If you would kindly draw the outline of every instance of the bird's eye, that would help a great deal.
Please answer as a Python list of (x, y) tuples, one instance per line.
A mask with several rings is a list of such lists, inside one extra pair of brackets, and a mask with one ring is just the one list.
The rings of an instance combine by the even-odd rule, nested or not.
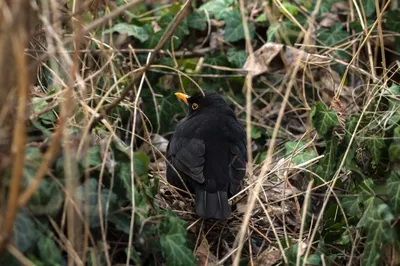
[(198, 109), (198, 104), (197, 103), (193, 103), (192, 106), (192, 110), (194, 110)]

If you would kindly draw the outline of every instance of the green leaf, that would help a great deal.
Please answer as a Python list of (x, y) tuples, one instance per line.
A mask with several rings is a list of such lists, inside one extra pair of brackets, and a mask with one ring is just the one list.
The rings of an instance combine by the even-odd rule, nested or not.
[(264, 13), (262, 13), (262, 14), (258, 16), (255, 20), (257, 23), (263, 23), (268, 21), (267, 18), (266, 14)]
[(207, 18), (205, 12), (202, 12), (198, 10), (194, 10), (190, 16), (188, 18), (187, 23), (189, 28), (191, 28), (199, 30), (205, 30), (207, 26)]
[(400, 119), (400, 86), (394, 85), (392, 85), (387, 91), (386, 95), (385, 95), (387, 99), (389, 104), (388, 113), (391, 114), (391, 115), (388, 121), (388, 125), (391, 126), (396, 124), (399, 123)]
[[(295, 165), (299, 165), (308, 161), (309, 161), (317, 156), (315, 151), (311, 148), (307, 148), (302, 151), (297, 153), (292, 159), (292, 163)], [(301, 142), (299, 142), (290, 141), (285, 143), (286, 156), (289, 156), (296, 153), (296, 151), (301, 149), (301, 148), (305, 146), (305, 143), (300, 141)]]
[[(282, 20), (284, 21), (278, 21), (273, 23), (268, 27), (267, 32), (267, 42), (272, 42), (288, 40), (290, 43), (294, 43), (296, 40), (298, 36), (301, 31), (299, 27), (291, 21), (287, 19)], [(298, 22), (303, 25), (307, 25), (307, 21), (305, 17), (301, 15), (299, 15), (295, 17)]]
[(257, 127), (253, 127), (255, 126), (251, 127), (251, 135), (252, 139), (257, 139), (261, 138), (262, 134), (261, 128)]
[[(241, 40), (245, 38), (244, 29), (240, 12), (237, 10), (235, 10), (225, 17), (225, 31), (224, 40), (228, 42), (235, 42)], [(248, 23), (249, 27), (249, 31), (250, 39), (253, 39), (254, 35), (254, 27), (250, 22)]]
[[(56, 215), (62, 206), (64, 200), (63, 196), (64, 194), (58, 184), (45, 179), (41, 181), (39, 187), (33, 195), (28, 203), (28, 206), (32, 212), (36, 215)], [(26, 183), (25, 187), (28, 187), (33, 180), (34, 179), (30, 179), (25, 181)]]
[(100, 146), (96, 145), (98, 146), (93, 146), (88, 149), (88, 151), (87, 155), (89, 159), (89, 166), (98, 166), (102, 164), (102, 162), (100, 154)]
[(168, 212), (167, 218), (163, 222), (162, 228), (167, 232), (160, 237), (160, 242), (162, 250), (163, 255), (166, 260), (166, 265), (183, 266), (196, 265), (194, 256), (191, 250), (187, 247), (185, 223), (174, 215)]
[(369, 151), (370, 152), (374, 163), (377, 165), (380, 163), (382, 153), (385, 147), (385, 144), (383, 139), (376, 138), (375, 139), (373, 135), (372, 138), (367, 140), (367, 147)]
[[(54, 182), (52, 182), (47, 179), (43, 179), (40, 183), (38, 188), (32, 196), (28, 204), (29, 207), (32, 212), (37, 215), (55, 215), (59, 210), (62, 206), (64, 193), (62, 192), (60, 187)], [(24, 168), (23, 187), (26, 188), (30, 186), (34, 179), (37, 170), (43, 159), (43, 155), (41, 151), (37, 148), (30, 147), (26, 149), (25, 155), (26, 161)]]
[(394, 141), (390, 144), (389, 149), (389, 158), (391, 162), (399, 162), (400, 158), (400, 142), (396, 142)]
[[(326, 0), (321, 2), (320, 7), (318, 11), (318, 15), (320, 15), (324, 13), (330, 13), (331, 11), (332, 6), (335, 1), (336, 0)], [(315, 7), (317, 2), (317, 0), (312, 0), (312, 6)]]
[(159, 42), (165, 30), (161, 30), (156, 32), (155, 33), (151, 25), (145, 25), (144, 27), (148, 33), (149, 37), (144, 43), (143, 41), (143, 48), (150, 49), (152, 49), (156, 47), (156, 46)]
[(142, 43), (146, 41), (149, 37), (149, 36), (146, 30), (142, 27), (137, 26), (132, 24), (123, 23), (119, 23), (115, 25), (110, 29), (109, 30), (105, 30), (103, 34), (104, 34), (112, 32), (117, 32), (121, 34), (126, 34), (133, 37), (137, 39)]
[[(143, 261), (142, 258), (143, 254), (135, 249), (136, 248), (132, 247), (130, 249), (130, 257), (134, 262), (135, 265), (143, 265)], [(126, 249), (125, 253), (128, 254), (128, 249)]]
[(76, 189), (75, 194), (75, 199), (81, 202), (83, 206), (88, 205), (89, 209), (89, 226), (92, 228), (98, 227), (100, 224), (100, 217), (99, 213), (100, 209), (99, 207), (101, 206), (101, 214), (103, 217), (103, 221), (105, 221), (108, 214), (112, 205), (116, 203), (117, 196), (108, 189), (104, 188), (100, 189), (100, 195), (98, 195), (98, 181), (94, 178), (89, 178), (86, 182)]
[(14, 236), (18, 250), (23, 253), (29, 249), (30, 249), (36, 245), (37, 240), (39, 236), (39, 232), (34, 222), (27, 213), (26, 209), (22, 209), (17, 215), (13, 230)]
[(326, 149), (324, 152), (324, 157), (320, 160), (320, 164), (323, 168), (324, 169), (323, 176), (324, 180), (330, 180), (333, 176), (336, 166), (337, 160), (338, 140), (336, 136), (328, 136), (326, 142)]
[(307, 265), (321, 265), (321, 257), (319, 255), (315, 254), (311, 254), (311, 255), (307, 257), (306, 264)]
[(379, 204), (370, 212), (368, 217), (369, 223), (367, 224), (368, 234), (364, 250), (362, 257), (362, 265), (379, 265), (383, 251), (380, 247), (387, 243), (391, 241), (395, 234), (394, 230), (391, 225), (391, 223), (394, 217), (389, 208), (386, 204)]
[(212, 1), (208, 1), (204, 4), (199, 7), (199, 10), (206, 10), (210, 15), (210, 17), (214, 17), (219, 20), (220, 20), (228, 16), (229, 13), (231, 12), (230, 5), (232, 5), (234, 1), (232, 0), (210, 0)]
[(351, 142), (350, 141), (355, 129), (359, 118), (355, 116), (350, 116), (346, 121), (346, 131), (344, 137), (344, 139), (347, 144)]
[(387, 29), (394, 32), (398, 32), (398, 30), (400, 27), (400, 9), (398, 8), (396, 9), (390, 10), (385, 12), (383, 18), (384, 24)]
[(137, 151), (139, 152), (135, 152), (133, 157), (134, 159), (135, 164), (134, 165), (135, 173), (140, 176), (148, 174), (150, 158), (143, 152), (141, 151)]
[(234, 66), (237, 68), (242, 68), (244, 64), (247, 59), (247, 55), (245, 51), (241, 50), (236, 50), (235, 48), (231, 48), (227, 50), (228, 59), (232, 64)]
[[(351, 22), (349, 25), (350, 28), (354, 30), (358, 33), (359, 33), (363, 32), (363, 28), (360, 22), (361, 21), (356, 20), (356, 21)], [(367, 24), (367, 29), (371, 29), (369, 28), (374, 24), (375, 20), (376, 19), (367, 19), (366, 26)]]
[(362, 2), (364, 9), (364, 10), (366, 17), (368, 17), (375, 13), (375, 0), (366, 0), (362, 1)]
[[(40, 113), (45, 110), (48, 106), (49, 105), (45, 98), (33, 97), (32, 99), (32, 103), (34, 107), (33, 109), (34, 113)], [(39, 116), (40, 120), (45, 124), (53, 124), (57, 119), (56, 115), (54, 114), (53, 110), (51, 110), (44, 113)]]
[[(283, 2), (283, 5), (288, 12), (292, 15), (294, 15), (294, 16), (298, 14), (298, 10), (297, 6), (293, 5), (288, 2)], [(282, 14), (286, 14), (286, 11), (282, 8), (280, 8), (280, 11)]]
[[(343, 42), (347, 38), (349, 37), (349, 33), (344, 30), (342, 24), (340, 23), (335, 24), (335, 25), (328, 29), (324, 28), (322, 28), (316, 31), (316, 35), (319, 40), (326, 46), (331, 47), (335, 46), (339, 43)], [(342, 57), (346, 59), (346, 54), (338, 50), (337, 54)]]
[(129, 215), (125, 213), (121, 212), (116, 212), (111, 214), (110, 213), (109, 220), (112, 224), (113, 223), (118, 231), (128, 234), (130, 233), (130, 222), (131, 220)]
[(400, 142), (400, 126), (399, 126), (394, 129), (394, 133), (393, 135), (395, 139), (393, 140), (396, 142)]
[(388, 202), (394, 215), (400, 216), (400, 172), (392, 171), (389, 176), (386, 187), (387, 189), (389, 202)]
[(122, 162), (117, 165), (116, 170), (116, 174), (121, 182), (123, 187), (125, 188), (125, 194), (124, 192), (125, 197), (131, 201), (132, 201), (132, 194), (134, 194), (135, 203), (136, 209), (135, 208), (136, 213), (142, 216), (147, 216), (149, 209), (149, 208), (142, 194), (140, 193), (139, 192), (135, 185), (134, 187), (134, 191), (132, 191), (131, 178), (131, 172), (130, 163), (126, 162)]
[[(187, 19), (185, 19), (181, 21), (179, 25), (176, 29), (173, 36), (177, 37), (175, 38), (171, 38), (173, 39), (174, 49), (178, 49), (184, 38), (184, 37), (190, 33), (188, 26)], [(162, 32), (164, 32), (172, 21), (174, 17), (173, 17), (171, 13), (167, 13), (166, 15), (162, 17), (159, 21), (159, 26), (163, 28)], [(165, 44), (164, 49), (172, 49), (171, 44), (171, 40)]]
[(322, 28), (318, 30), (317, 31), (317, 36), (318, 38), (324, 45), (329, 46), (334, 46), (338, 43), (342, 41), (350, 35), (347, 32), (343, 30), (343, 27), (339, 22), (332, 27), (328, 29)]
[(342, 205), (347, 214), (352, 215), (350, 216), (360, 217), (362, 214), (361, 204), (362, 202), (359, 197), (355, 197), (347, 196), (349, 197), (344, 197), (342, 201), (341, 202)]
[(57, 245), (55, 243), (51, 236), (51, 234), (47, 235), (42, 235), (39, 239), (38, 243), (37, 243), (40, 256), (42, 263), (43, 261), (45, 265), (63, 265), (64, 263), (63, 257), (61, 252)]
[(335, 110), (329, 110), (328, 112), (327, 108), (324, 103), (320, 102), (312, 107), (311, 116), (311, 120), (313, 125), (316, 129), (319, 134), (323, 135), (327, 134), (330, 129), (339, 124)]

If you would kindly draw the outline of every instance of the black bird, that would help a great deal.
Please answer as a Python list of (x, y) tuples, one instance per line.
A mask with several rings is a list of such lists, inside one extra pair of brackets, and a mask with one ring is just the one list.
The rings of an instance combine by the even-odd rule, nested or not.
[(180, 179), (179, 174), (191, 193), (196, 193), (196, 214), (205, 219), (227, 219), (231, 213), (228, 198), (237, 194), (246, 171), (247, 158), (246, 145), (246, 134), (244, 128), (238, 121), (233, 111), (221, 96), (214, 92), (199, 92), (191, 96), (181, 93), (174, 94), (188, 106), (188, 115), (177, 124), (175, 133), (171, 138), (167, 148), (167, 159), (171, 163), (167, 165), (167, 179), (169, 183), (184, 190), (186, 190)]

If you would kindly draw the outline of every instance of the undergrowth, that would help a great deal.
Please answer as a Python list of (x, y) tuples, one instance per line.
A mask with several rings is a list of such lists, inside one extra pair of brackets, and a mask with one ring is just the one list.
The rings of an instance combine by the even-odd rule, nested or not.
[[(1, 174), (0, 265), (268, 265), (400, 265), (400, 133), (399, 36), (400, 11), (393, 2), (368, 0), (347, 2), (327, 1), (253, 1), (212, 0), (206, 1), (66, 1), (30, 1), (38, 23), (25, 27), (31, 38), (24, 54), (30, 60), (25, 69), (34, 69), (35, 78), (29, 87), (26, 120), (17, 117), (7, 120), (23, 103), (21, 96), (23, 85), (16, 83), (14, 91), (3, 88), (4, 94), (18, 104), (1, 106), (1, 125), (5, 128), (26, 123), (27, 129), (12, 133), (9, 141), (1, 133)], [(186, 108), (173, 94), (179, 91), (194, 92), (200, 89), (216, 91), (223, 95), (247, 130), (251, 157), (242, 191), (232, 199), (233, 215), (226, 221), (203, 221), (196, 216), (192, 197), (184, 197), (165, 181), (165, 148), (177, 122), (185, 116)], [(18, 182), (18, 168), (23, 170), (21, 183)], [(11, 25), (20, 18), (16, 15), (13, 21), (1, 19)], [(3, 68), (14, 63), (1, 61)], [(14, 74), (21, 79), (25, 78), (19, 71)], [(24, 160), (17, 160), (20, 152)]]

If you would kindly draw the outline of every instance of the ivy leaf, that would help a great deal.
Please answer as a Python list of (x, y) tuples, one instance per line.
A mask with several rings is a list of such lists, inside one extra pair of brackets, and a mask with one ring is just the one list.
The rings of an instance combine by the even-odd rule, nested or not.
[[(34, 107), (33, 109), (34, 113), (40, 113), (44, 111), (45, 111), (46, 108), (48, 108), (48, 102), (43, 98), (37, 97), (33, 97), (32, 99), (32, 103)], [(40, 119), (43, 124), (52, 124), (56, 121), (57, 117), (56, 116), (52, 110), (50, 110), (44, 113), (39, 116)]]
[[(291, 43), (295, 42), (300, 32), (300, 28), (290, 20), (284, 20), (281, 22), (275, 22), (270, 25), (267, 30), (267, 42), (275, 42), (278, 40), (284, 40), (288, 39)], [(305, 25), (307, 22), (304, 16), (299, 15), (295, 17), (300, 24)]]
[(39, 240), (37, 244), (41, 260), (44, 264), (49, 265), (64, 265), (64, 262), (62, 254), (60, 250), (54, 241), (51, 237), (51, 234), (47, 235), (43, 234), (39, 239)]
[(385, 148), (385, 144), (383, 140), (383, 139), (376, 138), (372, 137), (372, 138), (367, 140), (367, 147), (369, 151), (370, 152), (374, 163), (377, 165), (380, 163), (382, 153), (384, 148)]
[(292, 157), (292, 162), (294, 165), (298, 165), (306, 162), (316, 157), (316, 154), (314, 150), (310, 148), (305, 149), (300, 152), (296, 153), (296, 150), (300, 150), (301, 148), (305, 146), (305, 143), (300, 141), (301, 142), (298, 142), (290, 141), (285, 143), (286, 156), (291, 156), (289, 155), (296, 154), (293, 158)]
[(347, 32), (343, 30), (343, 25), (342, 27), (341, 23), (338, 23), (328, 29), (324, 28), (317, 30), (317, 36), (318, 38), (324, 45), (329, 46), (334, 46), (341, 41), (342, 41), (350, 35)]
[(102, 162), (100, 154), (100, 146), (96, 145), (97, 146), (93, 146), (88, 149), (88, 153), (87, 155), (89, 159), (89, 166), (98, 166), (102, 164)]
[(357, 217), (359, 217), (362, 215), (361, 202), (359, 197), (354, 198), (352, 197), (345, 197), (341, 202), (343, 207), (349, 215)]
[(346, 131), (344, 137), (345, 142), (348, 144), (350, 143), (350, 141), (355, 129), (359, 118), (354, 116), (352, 116), (348, 118), (346, 122)]
[(257, 139), (261, 138), (262, 134), (262, 132), (260, 128), (258, 127), (251, 127), (251, 138), (253, 139)]
[[(190, 32), (188, 26), (187, 19), (183, 19), (185, 20), (182, 20), (178, 27), (176, 29), (173, 36), (177, 37), (173, 39), (173, 44), (174, 49), (177, 49), (180, 45), (185, 36), (189, 34)], [(168, 13), (162, 17), (159, 21), (159, 26), (163, 28), (163, 33), (165, 30), (173, 20), (174, 16), (170, 13)], [(166, 49), (170, 49), (171, 42), (167, 42), (164, 47)]]
[(391, 162), (398, 162), (400, 157), (400, 141), (394, 141), (390, 144), (389, 149), (389, 158)]
[(117, 32), (121, 34), (126, 34), (133, 37), (137, 39), (142, 43), (146, 41), (149, 37), (149, 36), (146, 30), (142, 27), (140, 27), (136, 25), (125, 23), (119, 23), (115, 25), (110, 29), (106, 30), (105, 30), (103, 34), (109, 33), (112, 32)]
[(398, 162), (400, 157), (400, 126), (399, 126), (394, 129), (394, 133), (393, 135), (394, 139), (390, 145), (389, 148), (389, 158), (391, 162)]
[(375, 13), (375, 0), (366, 0), (362, 1), (362, 3), (364, 7), (365, 16), (368, 17)]
[(207, 18), (205, 12), (202, 12), (198, 10), (194, 10), (190, 16), (188, 18), (187, 23), (189, 28), (191, 28), (199, 30), (205, 30), (205, 29), (207, 26)]
[(400, 86), (394, 85), (388, 89), (388, 93), (387, 97), (389, 105), (389, 110), (387, 111), (391, 114), (392, 114), (388, 121), (388, 125), (391, 126), (397, 124), (400, 120)]
[[(343, 28), (342, 24), (340, 23), (336, 23), (335, 25), (328, 29), (324, 28), (322, 28), (316, 31), (316, 35), (319, 40), (326, 46), (331, 47), (335, 46), (339, 43), (344, 41), (350, 35)], [(343, 52), (341, 51), (337, 51), (338, 55), (344, 58), (346, 58), (347, 55)]]
[(229, 62), (234, 66), (237, 68), (242, 68), (244, 64), (247, 59), (247, 55), (245, 51), (241, 50), (240, 51), (235, 49), (236, 48), (229, 48), (227, 52)]
[(320, 164), (323, 168), (324, 172), (322, 177), (326, 180), (331, 180), (336, 164), (337, 160), (338, 140), (336, 136), (329, 136), (326, 142), (326, 149), (324, 153), (324, 157), (320, 160)]
[(317, 131), (320, 135), (325, 135), (330, 129), (339, 124), (335, 110), (329, 110), (328, 112), (327, 108), (324, 103), (320, 102), (319, 103), (315, 105), (312, 107), (311, 116), (311, 120), (313, 125), (316, 129)]
[(139, 193), (138, 189), (134, 186), (134, 191), (132, 191), (131, 180), (131, 172), (130, 163), (126, 162), (122, 162), (117, 165), (116, 170), (116, 174), (121, 182), (123, 187), (125, 190), (124, 196), (132, 202), (132, 194), (134, 194), (134, 197), (136, 209), (136, 213), (143, 216), (147, 216), (149, 208), (141, 193)]
[(167, 217), (163, 222), (161, 227), (168, 233), (161, 235), (160, 240), (163, 255), (166, 260), (167, 265), (181, 266), (192, 265), (196, 265), (194, 256), (191, 250), (187, 247), (186, 234), (186, 230), (184, 224), (184, 222), (174, 215), (168, 212)]
[[(230, 14), (225, 17), (225, 31), (224, 40), (228, 42), (235, 42), (245, 38), (244, 29), (240, 12), (237, 10), (235, 10), (230, 12)], [(250, 39), (253, 39), (254, 35), (254, 26), (250, 23), (248, 23), (249, 27), (249, 31)]]
[(135, 164), (134, 165), (135, 173), (140, 176), (145, 175), (147, 175), (149, 168), (150, 159), (144, 152), (140, 151), (136, 152), (135, 152), (133, 157), (134, 159)]
[[(375, 211), (378, 205), (378, 200), (372, 195), (364, 199), (362, 203), (363, 203), (364, 207), (364, 211), (357, 225), (357, 227), (362, 228), (366, 228), (364, 229), (371, 227), (374, 222), (374, 217)], [(361, 193), (365, 195), (360, 196), (360, 199), (366, 196), (367, 194), (365, 193)]]
[(22, 209), (17, 215), (13, 230), (14, 236), (15, 241), (19, 251), (23, 253), (29, 249), (36, 245), (37, 240), (39, 236), (39, 232), (34, 222), (27, 213), (26, 209)]
[[(283, 7), (285, 7), (285, 8), (290, 14), (295, 16), (296, 15), (298, 14), (298, 10), (297, 6), (293, 5), (288, 2), (283, 2)], [(285, 15), (286, 13), (286, 11), (282, 8), (280, 8), (280, 12)]]
[(383, 20), (387, 29), (391, 31), (397, 32), (400, 27), (400, 9), (398, 8), (396, 9), (390, 10), (384, 13), (384, 15)]
[(262, 23), (267, 22), (267, 17), (265, 13), (262, 13), (262, 14), (258, 16), (255, 20), (257, 23)]
[[(117, 196), (108, 189), (104, 189), (104, 188), (100, 190), (100, 195), (98, 195), (98, 181), (94, 178), (89, 178), (85, 183), (78, 187), (75, 193), (75, 198), (82, 203), (82, 207), (86, 205), (84, 204), (88, 204), (89, 210), (89, 224), (92, 229), (100, 225), (99, 204), (101, 204), (101, 213), (104, 221), (107, 216), (111, 206), (116, 203)], [(87, 200), (89, 202), (84, 202)]]
[(142, 44), (143, 48), (150, 49), (152, 49), (156, 47), (156, 46), (159, 42), (165, 30), (161, 30), (156, 32), (155, 33), (151, 25), (145, 25), (144, 27), (146, 30), (149, 36), (147, 40)]
[(387, 181), (387, 185), (386, 185), (388, 193), (389, 203), (390, 206), (392, 211), (393, 211), (394, 215), (400, 216), (400, 172), (392, 171)]
[[(63, 194), (59, 186), (54, 182), (45, 179), (41, 181), (39, 187), (33, 195), (28, 203), (30, 210), (36, 215), (55, 215), (61, 208), (64, 201)], [(26, 181), (26, 188), (34, 180), (30, 179)]]
[(390, 210), (389, 206), (385, 204), (380, 204), (374, 208), (369, 215), (371, 217), (368, 217), (369, 223), (367, 227), (368, 231), (368, 234), (364, 250), (362, 257), (362, 265), (379, 265), (383, 251), (380, 247), (384, 244), (392, 240), (395, 234), (391, 225), (391, 223), (394, 217)]
[(211, 18), (213, 15), (216, 19), (220, 20), (226, 17), (231, 12), (230, 5), (234, 4), (233, 3), (233, 0), (212, 0), (207, 2), (199, 7), (199, 10), (205, 10), (210, 13)]
[[(321, 2), (321, 3), (320, 7), (318, 11), (318, 15), (322, 15), (320, 14), (331, 12), (331, 9), (333, 4), (335, 0), (328, 0)], [(316, 7), (317, 0), (312, 0), (312, 6)]]
[(118, 212), (110, 214), (109, 219), (110, 222), (113, 223), (118, 231), (128, 234), (130, 233), (130, 220), (131, 220), (129, 215), (125, 213), (121, 212)]

